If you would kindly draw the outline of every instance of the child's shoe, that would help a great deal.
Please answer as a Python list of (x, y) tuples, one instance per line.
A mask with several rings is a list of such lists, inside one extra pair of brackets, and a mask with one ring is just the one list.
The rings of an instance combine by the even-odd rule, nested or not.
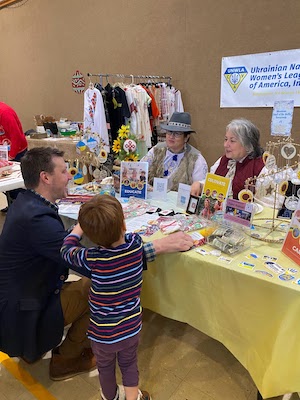
[[(115, 396), (113, 400), (126, 400), (125, 397), (125, 393), (124, 386), (122, 385), (118, 385), (117, 390), (116, 396)], [(102, 388), (101, 390), (101, 396), (102, 400), (107, 400), (102, 391)]]
[(139, 390), (139, 394), (137, 400), (151, 400), (151, 396), (150, 395), (147, 391)]

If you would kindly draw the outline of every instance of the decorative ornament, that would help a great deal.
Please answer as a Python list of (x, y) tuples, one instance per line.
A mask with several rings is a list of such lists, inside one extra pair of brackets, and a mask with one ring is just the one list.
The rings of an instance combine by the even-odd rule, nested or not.
[(291, 196), (286, 198), (285, 203), (284, 203), (286, 208), (289, 210), (293, 211), (296, 210), (299, 198), (293, 195)]
[(79, 94), (84, 92), (85, 88), (85, 79), (83, 75), (80, 71), (76, 70), (72, 77), (72, 88), (74, 92)]
[(97, 142), (94, 138), (89, 138), (87, 141), (87, 145), (89, 148), (91, 150), (95, 149), (98, 143)]
[(74, 177), (73, 180), (74, 178), (74, 183), (77, 184), (82, 184), (84, 182), (84, 178), (83, 174), (79, 171)]
[(265, 190), (266, 192), (266, 196), (271, 195), (274, 191), (275, 187), (273, 183), (274, 182), (270, 182), (268, 186), (267, 185)]
[(101, 175), (101, 173), (99, 169), (97, 167), (93, 172), (93, 174), (92, 174), (95, 179), (99, 180)]
[(238, 194), (238, 199), (243, 202), (252, 202), (253, 200), (253, 194), (251, 190), (247, 189), (242, 189)]
[(127, 139), (127, 141), (126, 139), (123, 145), (123, 149), (127, 152), (125, 153), (134, 152), (136, 150), (137, 146), (135, 141), (131, 139)]
[(265, 151), (262, 156), (262, 161), (263, 159), (264, 164), (266, 164), (267, 158), (268, 158), (270, 154), (266, 151)]
[(276, 168), (276, 159), (274, 155), (270, 154), (269, 154), (266, 160), (265, 165), (268, 170), (272, 170), (272, 169)]
[(88, 174), (88, 170), (86, 164), (84, 164), (82, 170), (83, 175), (86, 176)]
[(283, 195), (285, 195), (286, 192), (288, 188), (288, 182), (286, 181), (282, 181), (279, 186), (279, 193)]
[(290, 143), (283, 145), (281, 149), (281, 153), (282, 157), (289, 160), (293, 158), (296, 154), (296, 149), (294, 145)]
[(99, 179), (100, 180), (102, 181), (103, 179), (107, 178), (107, 172), (104, 170), (100, 170)]
[(112, 148), (113, 152), (116, 153), (116, 158), (121, 161), (138, 161), (139, 157), (137, 150), (137, 140), (136, 136), (130, 133), (130, 129), (129, 125), (122, 125), (118, 132), (118, 136), (116, 140), (114, 140)]
[(86, 150), (86, 143), (82, 141), (80, 141), (76, 144), (76, 148), (79, 149), (80, 152), (84, 152), (82, 151)]
[(68, 171), (71, 176), (73, 177), (78, 173), (78, 169), (74, 167), (70, 167)]
[(108, 155), (106, 150), (103, 148), (101, 148), (98, 156), (98, 159), (100, 163), (105, 163), (107, 160)]

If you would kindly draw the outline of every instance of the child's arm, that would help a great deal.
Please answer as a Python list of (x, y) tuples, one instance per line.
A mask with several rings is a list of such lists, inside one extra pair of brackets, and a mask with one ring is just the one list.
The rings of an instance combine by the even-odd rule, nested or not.
[(83, 236), (83, 232), (79, 223), (77, 223), (74, 227), (72, 231), (71, 230), (70, 234), (74, 234), (79, 236), (81, 238)]
[(63, 259), (72, 266), (83, 268), (86, 268), (89, 272), (90, 269), (86, 262), (86, 260), (88, 249), (82, 246), (79, 242), (83, 233), (83, 231), (78, 223), (73, 229), (71, 233), (64, 239), (60, 252)]

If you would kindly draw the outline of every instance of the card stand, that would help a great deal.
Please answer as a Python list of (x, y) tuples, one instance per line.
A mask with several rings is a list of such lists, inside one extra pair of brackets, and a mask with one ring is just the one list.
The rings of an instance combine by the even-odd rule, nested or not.
[(228, 255), (233, 256), (247, 249), (251, 246), (251, 236), (246, 233), (246, 229), (250, 231), (250, 228), (246, 228), (234, 223), (227, 223), (220, 223), (208, 238), (207, 243), (213, 247), (227, 254)]

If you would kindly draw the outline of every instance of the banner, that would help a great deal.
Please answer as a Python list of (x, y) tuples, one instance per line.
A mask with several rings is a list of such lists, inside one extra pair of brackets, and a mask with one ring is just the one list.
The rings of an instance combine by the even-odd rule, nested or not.
[(221, 86), (220, 107), (273, 107), (275, 101), (290, 100), (294, 100), (294, 106), (300, 106), (300, 49), (296, 49), (269, 53), (263, 53), (222, 58), (221, 73)]

